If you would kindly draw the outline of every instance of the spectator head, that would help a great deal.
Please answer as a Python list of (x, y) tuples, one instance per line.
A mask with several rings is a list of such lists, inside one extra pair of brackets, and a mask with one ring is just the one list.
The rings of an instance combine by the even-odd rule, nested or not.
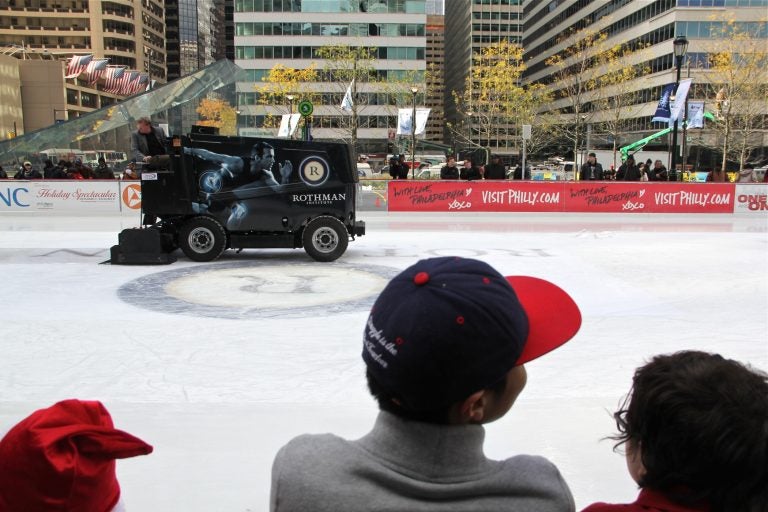
[(73, 162), (75, 166), (81, 166), (82, 164), (82, 159), (80, 158), (75, 158), (74, 162)]
[(103, 157), (99, 157), (98, 160), (98, 164), (106, 164), (105, 158)]
[(492, 161), (497, 164), (501, 163), (501, 156), (499, 155), (493, 155), (492, 157)]
[(596, 155), (594, 152), (590, 152), (588, 155), (588, 160), (592, 163), (594, 163), (596, 160)]
[[(518, 276), (506, 278), (484, 262), (472, 259), (442, 257), (421, 260), (392, 279), (376, 300), (365, 326), (362, 356), (366, 365), (369, 387), (381, 409), (409, 419), (434, 423), (487, 423), (505, 415), (525, 385), (525, 371), (523, 364), (552, 350), (569, 340), (579, 330), (581, 319), (578, 307), (565, 292), (553, 284), (537, 278)], [(553, 321), (553, 311), (557, 311), (557, 321)]]
[(466, 158), (464, 161), (464, 167), (466, 168), (471, 168), (473, 163), (470, 158)]
[(630, 394), (615, 415), (618, 431), (617, 446), (624, 444), (630, 473), (640, 486), (663, 492), (678, 503), (686, 505), (707, 503), (712, 511), (744, 512), (761, 510), (768, 501), (768, 424), (768, 375), (716, 354), (693, 351), (686, 351), (668, 355), (660, 355), (636, 370)]
[(26, 168), (30, 167), (31, 169), (32, 165), (30, 161), (27, 161), (23, 162), (23, 167)]
[(455, 157), (451, 155), (447, 157), (447, 165), (450, 166), (455, 166), (456, 162), (456, 161)]
[(151, 133), (152, 129), (152, 123), (149, 117), (144, 116), (137, 119), (136, 124), (138, 133), (147, 134)]
[[(657, 159), (654, 163), (654, 167), (656, 168), (660, 168), (662, 167), (662, 163), (661, 160)], [(649, 161), (650, 163), (650, 160)], [(650, 167), (650, 164), (649, 165)]]
[(53, 166), (53, 162), (49, 159), (46, 159), (44, 162), (44, 166), (47, 167), (51, 167)]
[(108, 512), (114, 509), (120, 499), (120, 489), (115, 473), (115, 459), (150, 454), (153, 448), (138, 438), (114, 428), (110, 415), (100, 402), (92, 401), (66, 400), (45, 409), (38, 410), (12, 428), (0, 441), (0, 510), (55, 510), (65, 512)]
[(404, 154), (400, 154), (398, 157), (398, 161), (402, 163), (403, 162), (405, 161), (405, 156)]
[(635, 160), (633, 156), (631, 155), (629, 155), (626, 161), (629, 164), (634, 164), (635, 162)]

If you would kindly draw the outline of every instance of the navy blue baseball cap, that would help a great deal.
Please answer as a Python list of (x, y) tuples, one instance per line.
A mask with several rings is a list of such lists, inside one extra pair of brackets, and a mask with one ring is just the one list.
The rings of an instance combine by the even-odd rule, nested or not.
[(479, 390), (489, 388), (501, 381), (514, 366), (524, 364), (564, 344), (577, 333), (581, 325), (581, 314), (577, 305), (565, 291), (548, 281), (528, 276), (503, 276), (484, 261), (458, 257), (442, 257), (421, 260), (392, 279), (378, 297), (368, 318), (364, 331), (362, 356), (371, 375), (381, 387), (405, 407), (414, 410), (434, 410), (453, 404)]

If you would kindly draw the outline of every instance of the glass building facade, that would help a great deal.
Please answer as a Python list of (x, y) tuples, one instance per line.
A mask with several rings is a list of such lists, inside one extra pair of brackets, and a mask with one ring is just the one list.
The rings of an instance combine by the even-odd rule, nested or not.
[[(396, 97), (387, 95), (387, 85), (400, 80), (412, 80), (403, 86), (410, 107), (410, 86), (417, 85), (421, 92), (417, 97), (419, 106), (424, 106), (424, 79), (426, 67), (426, 0), (234, 0), (235, 42), (235, 62), (244, 69), (249, 81), (237, 83), (239, 122), (243, 134), (256, 135), (265, 133), (264, 123), (265, 117), (287, 114), (289, 105), (260, 105), (258, 91), (272, 68), (279, 64), (296, 69), (306, 69), (312, 66), (322, 74), (327, 64), (318, 55), (322, 47), (334, 45), (375, 49), (370, 83), (357, 83), (356, 132), (360, 151), (371, 152), (385, 150), (391, 133), (396, 127), (398, 106)], [(337, 83), (325, 72), (322, 82), (311, 86), (317, 99), (313, 116), (313, 135), (318, 138), (348, 140), (344, 126), (349, 124), (349, 113), (341, 110), (340, 105), (348, 84)]]

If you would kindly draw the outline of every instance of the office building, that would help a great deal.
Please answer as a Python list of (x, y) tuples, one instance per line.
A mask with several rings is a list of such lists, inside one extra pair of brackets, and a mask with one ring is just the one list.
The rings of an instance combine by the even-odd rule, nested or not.
[(455, 93), (461, 94), (465, 90), (468, 78), (472, 72), (472, 56), (486, 46), (504, 40), (513, 43), (520, 43), (522, 39), (522, 0), (451, 0), (445, 3), (445, 86), (444, 105), (446, 121), (462, 132), (461, 137), (455, 133), (450, 135), (455, 145), (474, 145), (479, 144), (489, 147), (492, 152), (506, 155), (518, 153), (519, 135), (515, 126), (501, 119), (494, 134), (482, 133), (472, 121), (471, 110), (468, 105), (462, 109), (458, 108), (454, 97)]
[[(162, 0), (144, 0), (140, 2), (110, 1), (90, 2), (86, 0), (5, 0), (6, 9), (0, 10), (0, 54), (24, 61), (62, 61), (51, 64), (21, 64), (22, 87), (24, 87), (23, 69), (44, 66), (65, 70), (65, 60), (74, 55), (92, 55), (94, 59), (109, 59), (109, 65), (120, 66), (143, 73), (150, 79), (162, 82), (166, 81), (164, 10)], [(126, 95), (104, 92), (99, 85), (90, 85), (78, 79), (64, 80), (62, 73), (61, 80), (47, 81), (34, 80), (38, 88), (47, 83), (49, 91), (42, 96), (49, 98), (46, 105), (24, 103), (24, 119), (17, 120), (17, 134), (47, 126), (57, 121), (69, 119), (113, 103)]]
[[(619, 146), (652, 134), (667, 126), (651, 121), (664, 86), (676, 81), (676, 67), (673, 52), (673, 42), (676, 36), (685, 36), (689, 43), (681, 78), (691, 77), (694, 83), (688, 100), (705, 100), (707, 111), (713, 107), (711, 87), (704, 86), (711, 56), (718, 46), (717, 39), (727, 20), (732, 20), (737, 31), (753, 33), (764, 40), (767, 36), (766, 19), (768, 0), (622, 0), (596, 1), (574, 0), (532, 0), (524, 3), (524, 44), (527, 69), (524, 78), (525, 83), (546, 83), (556, 96), (563, 86), (557, 79), (557, 67), (547, 64), (548, 59), (565, 51), (568, 44), (567, 33), (582, 30), (607, 34), (605, 46), (624, 44), (643, 49), (623, 62), (643, 67), (648, 71), (630, 83), (629, 92), (635, 95), (635, 104), (625, 120), (621, 139), (616, 142)], [(597, 111), (587, 103), (583, 115), (585, 132), (581, 139), (586, 152), (586, 130), (592, 127), (590, 147), (610, 147), (614, 140), (606, 133), (601, 133), (600, 124), (612, 115), (611, 110)], [(569, 107), (568, 98), (557, 98), (548, 108), (555, 110)], [(592, 97), (610, 98), (611, 91), (598, 90)], [(666, 148), (669, 143), (667, 137), (654, 142)], [(707, 144), (716, 145), (711, 139)]]
[[(420, 107), (424, 105), (423, 83), (426, 66), (426, 27), (425, 0), (382, 0), (358, 1), (343, 0), (333, 1), (299, 0), (266, 1), (258, 0), (235, 0), (235, 63), (247, 71), (250, 81), (238, 84), (238, 105), (241, 134), (262, 134), (265, 116), (286, 114), (290, 105), (259, 105), (257, 90), (274, 65), (281, 64), (290, 68), (305, 69), (314, 64), (318, 71), (323, 71), (324, 63), (317, 55), (318, 48), (329, 45), (344, 45), (376, 48), (373, 73), (379, 83), (357, 84), (358, 150), (365, 152), (383, 151), (389, 136), (396, 127), (398, 107), (411, 106), (411, 83), (404, 83), (401, 105), (394, 104), (392, 95), (387, 93), (397, 82), (414, 80), (420, 89), (416, 99)], [(345, 123), (343, 116), (351, 115), (339, 108), (348, 84), (324, 82), (320, 86), (323, 99), (314, 109), (312, 127), (314, 137), (346, 139), (349, 135), (341, 128)]]

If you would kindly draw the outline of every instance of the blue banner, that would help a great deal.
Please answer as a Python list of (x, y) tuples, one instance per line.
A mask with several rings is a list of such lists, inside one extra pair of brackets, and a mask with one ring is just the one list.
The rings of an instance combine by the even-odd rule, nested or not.
[(656, 111), (652, 120), (652, 122), (669, 122), (671, 115), (670, 98), (674, 90), (674, 84), (669, 84), (664, 86), (661, 97), (658, 103)]

